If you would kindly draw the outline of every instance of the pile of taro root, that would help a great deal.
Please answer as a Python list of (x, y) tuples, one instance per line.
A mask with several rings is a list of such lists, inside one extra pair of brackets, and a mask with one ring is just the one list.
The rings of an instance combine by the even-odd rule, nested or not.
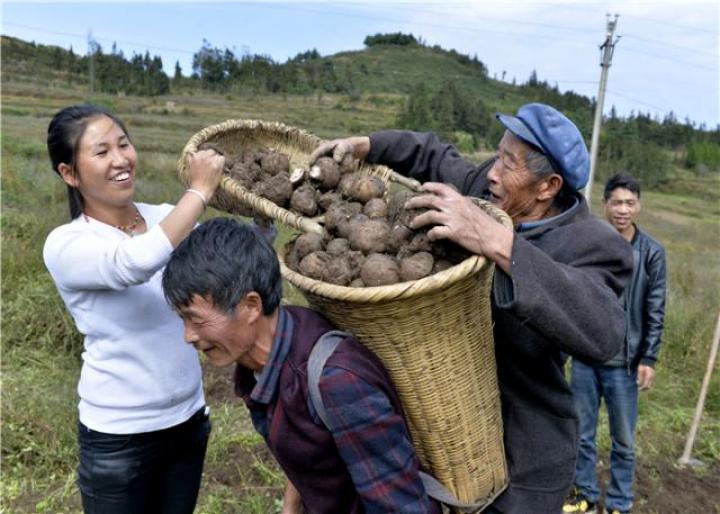
[(249, 190), (296, 214), (312, 218), (324, 226), (325, 235), (306, 233), (299, 236), (292, 244), (286, 258), (287, 265), (293, 270), (311, 278), (338, 285), (353, 287), (378, 286), (416, 280), (446, 269), (460, 262), (470, 255), (451, 241), (431, 241), (427, 238), (427, 228), (412, 231), (409, 227), (410, 221), (422, 211), (417, 209), (405, 209), (404, 204), (414, 193), (403, 191), (386, 196), (386, 185), (379, 177), (358, 173), (358, 162), (349, 159), (338, 165), (331, 157), (321, 157), (308, 169), (296, 168), (290, 171), (290, 159), (286, 154), (270, 149), (261, 149), (238, 156), (226, 156), (226, 172)]

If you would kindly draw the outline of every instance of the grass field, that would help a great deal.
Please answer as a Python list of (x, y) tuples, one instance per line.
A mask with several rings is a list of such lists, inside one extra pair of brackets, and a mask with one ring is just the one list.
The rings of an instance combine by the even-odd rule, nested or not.
[[(362, 133), (392, 126), (401, 96), (373, 94), (356, 101), (334, 96), (293, 97), (273, 96), (242, 97), (193, 95), (146, 98), (98, 96), (88, 98), (81, 92), (22, 83), (5, 82), (2, 97), (2, 490), (2, 513), (44, 512), (49, 513), (80, 512), (80, 503), (75, 481), (76, 455), (75, 432), (77, 398), (75, 389), (80, 367), (81, 341), (42, 263), (41, 249), (48, 231), (67, 220), (65, 188), (51, 170), (44, 144), (49, 118), (62, 106), (90, 100), (110, 108), (126, 122), (138, 150), (138, 200), (152, 203), (177, 201), (182, 188), (175, 175), (175, 164), (185, 142), (197, 130), (229, 118), (256, 118), (281, 121), (329, 138)], [(708, 355), (710, 340), (720, 305), (720, 181), (717, 173), (700, 179), (678, 170), (678, 175), (687, 185), (681, 192), (645, 192), (640, 224), (665, 245), (668, 253), (669, 289), (664, 347), (658, 367), (657, 387), (642, 395), (638, 439), (639, 462), (643, 468), (646, 496), (638, 498), (638, 514), (676, 513), (653, 503), (653, 495), (669, 488), (673, 464), (682, 451)], [(276, 511), (284, 479), (251, 426), (243, 408), (231, 394), (228, 371), (206, 370), (206, 388), (214, 422), (198, 513), (266, 513)], [(720, 479), (720, 378), (715, 373), (694, 454), (708, 465), (689, 474), (687, 479), (709, 484), (704, 491), (711, 496)], [(608, 453), (608, 431), (600, 429), (601, 451)], [(302, 301), (297, 292), (286, 288), (286, 301)], [(280, 244), (291, 234), (282, 230)], [(695, 494), (690, 489), (672, 494)]]

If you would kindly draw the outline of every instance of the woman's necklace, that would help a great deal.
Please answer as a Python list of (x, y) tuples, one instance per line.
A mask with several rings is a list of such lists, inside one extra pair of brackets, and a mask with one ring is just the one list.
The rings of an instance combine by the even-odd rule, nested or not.
[(120, 225), (113, 225), (118, 229), (132, 236), (136, 235), (137, 233), (135, 230), (139, 224), (140, 218), (140, 214), (138, 209), (136, 207), (136, 213), (134, 219), (132, 223), (126, 226)]
[[(116, 228), (132, 236), (139, 234), (135, 229), (136, 229), (141, 219), (141, 216), (136, 206), (136, 211), (135, 216), (132, 223), (128, 225), (112, 225)], [(89, 217), (84, 212), (83, 215), (86, 222), (89, 222)]]

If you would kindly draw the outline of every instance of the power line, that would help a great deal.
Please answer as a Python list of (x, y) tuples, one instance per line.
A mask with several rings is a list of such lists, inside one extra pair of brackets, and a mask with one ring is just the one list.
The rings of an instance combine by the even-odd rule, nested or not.
[(705, 29), (698, 27), (693, 27), (685, 25), (664, 21), (644, 17), (640, 18), (631, 15), (627, 17), (633, 18), (640, 21), (644, 21), (669, 26), (682, 29), (688, 31), (699, 32), (703, 32), (711, 34), (716, 36), (719, 34), (718, 31), (714, 31), (709, 29)]
[(689, 51), (695, 53), (700, 53), (708, 55), (714, 57), (718, 56), (717, 52), (711, 52), (700, 49), (677, 45), (658, 40), (633, 35), (629, 35), (625, 33), (623, 35), (624, 38), (635, 39), (639, 41), (643, 41), (655, 44), (669, 47), (685, 51)]
[[(543, 23), (522, 21), (513, 19), (483, 16), (482, 21), (489, 21), (506, 22), (515, 25), (523, 25), (543, 27), (563, 30), (576, 31), (586, 33), (592, 28), (580, 27), (572, 27), (561, 25)], [(405, 12), (410, 12), (422, 14), (428, 14), (436, 16), (443, 13), (436, 11), (405, 7), (398, 9), (386, 6), (374, 6), (374, 8)], [(365, 4), (357, 3), (348, 3), (347, 5), (355, 5), (362, 6)], [(453, 5), (451, 4), (442, 4), (445, 5)]]
[(631, 47), (623, 46), (623, 50), (631, 52), (645, 55), (653, 57), (660, 59), (666, 60), (693, 67), (710, 71), (717, 72), (717, 66), (715, 68), (674, 58), (645, 51), (636, 49)]
[(491, 33), (507, 36), (512, 36), (545, 39), (556, 41), (565, 41), (574, 43), (591, 44), (590, 42), (560, 37), (556, 35), (549, 35), (533, 33), (495, 30), (482, 27), (470, 27), (448, 24), (441, 24), (412, 20), (412, 21), (383, 17), (354, 14), (314, 9), (292, 7), (287, 5), (263, 4), (256, 4), (257, 7), (304, 12), (315, 14), (320, 14), (366, 20), (372, 20), (396, 23), (406, 25), (410, 24), (415, 25), (424, 25), (433, 27), (460, 30), (477, 34), (478, 32)]
[(666, 114), (669, 112), (664, 108), (646, 102), (637, 98), (614, 91), (608, 89), (607, 92), (615, 96), (629, 100), (644, 106), (652, 108), (662, 113), (662, 114)]
[[(103, 41), (123, 44), (161, 51), (167, 51), (179, 53), (194, 54), (197, 52), (181, 49), (154, 46), (136, 42), (103, 37), (94, 37), (93, 40), (98, 41)], [(26, 25), (3, 21), (4, 25), (27, 29), (45, 33), (78, 38), (82, 39), (86, 39), (86, 35), (57, 31), (49, 29), (29, 26)]]

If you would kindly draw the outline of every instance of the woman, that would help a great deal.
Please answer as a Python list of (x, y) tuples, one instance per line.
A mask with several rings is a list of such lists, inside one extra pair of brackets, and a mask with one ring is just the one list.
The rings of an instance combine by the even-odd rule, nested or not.
[(85, 513), (192, 513), (196, 502), (210, 427), (202, 387), (200, 366), (195, 349), (184, 343), (181, 319), (168, 307), (161, 290), (161, 272), (175, 246), (190, 233), (219, 184), (225, 158), (210, 149), (189, 155), (190, 187), (174, 206), (135, 203), (136, 151), (121, 120), (97, 106), (85, 105), (66, 108), (57, 113), (49, 125), (47, 144), (52, 166), (67, 185), (72, 221), (53, 230), (45, 242), (44, 261), (80, 332), (85, 335), (83, 361), (79, 385), (79, 438), (80, 451), (79, 484)]

